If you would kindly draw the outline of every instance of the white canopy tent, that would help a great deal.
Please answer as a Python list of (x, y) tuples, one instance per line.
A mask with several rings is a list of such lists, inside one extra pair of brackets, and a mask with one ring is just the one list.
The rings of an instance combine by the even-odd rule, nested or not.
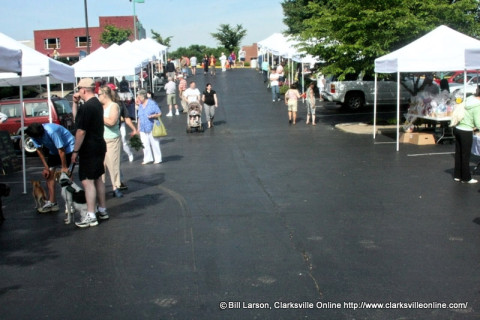
[(73, 68), (63, 63), (50, 58), (40, 53), (35, 50), (20, 43), (0, 32), (0, 43), (4, 46), (14, 49), (22, 50), (22, 80), (19, 75), (15, 73), (2, 73), (0, 76), (0, 86), (19, 86), (21, 81), (25, 85), (30, 85), (64, 83), (75, 83), (75, 74)]
[(390, 53), (375, 60), (375, 90), (374, 113), (374, 130), (373, 134), (375, 139), (376, 122), (377, 73), (397, 73), (397, 129), (396, 150), (399, 151), (400, 105), (400, 73), (405, 72), (421, 72), (454, 71), (472, 69), (480, 69), (480, 41), (445, 26), (440, 26), (432, 31), (402, 48)]
[[(48, 104), (51, 105), (50, 84), (59, 83), (75, 83), (75, 77), (74, 69), (70, 66), (50, 58), (42, 54), (31, 48), (24, 45), (0, 32), (0, 43), (5, 47), (10, 49), (22, 51), (21, 74), (13, 73), (0, 73), (0, 86), (20, 86), (20, 102), (23, 106), (23, 85), (34, 85), (45, 84), (47, 88)], [(22, 147), (22, 161), (23, 175), (24, 193), (26, 193), (26, 174), (25, 151)], [(25, 144), (24, 135), (24, 118), (22, 112), (21, 120), (22, 144)], [(49, 107), (49, 121), (52, 122), (51, 111)]]
[(291, 37), (287, 37), (279, 33), (275, 33), (267, 38), (257, 43), (260, 52), (264, 53), (268, 56), (269, 52), (272, 57), (272, 65), (273, 63), (273, 57), (274, 55), (282, 57), (288, 59), (290, 63), (290, 82), (293, 82), (293, 61), (297, 62), (302, 64), (302, 88), (303, 90), (304, 79), (304, 72), (303, 67), (305, 63), (316, 63), (320, 61), (317, 57), (312, 57), (312, 56), (298, 50), (297, 45), (300, 43)]
[(136, 40), (132, 42), (134, 46), (139, 48), (148, 52), (152, 55), (158, 60), (162, 61), (163, 64), (166, 60), (166, 56), (168, 47), (165, 46), (150, 38), (144, 38), (146, 39)]
[(22, 68), (22, 51), (19, 49), (13, 49), (0, 44), (0, 73), (9, 72), (20, 73)]
[(152, 92), (155, 92), (154, 77), (154, 69), (153, 62), (160, 61), (162, 65), (166, 60), (166, 56), (168, 47), (165, 46), (150, 38), (144, 38), (146, 39), (136, 40), (131, 43), (133, 48), (140, 51), (148, 54), (150, 58), (149, 58), (151, 70), (150, 68), (150, 79), (152, 86)]
[(96, 50), (95, 52), (73, 65), (76, 77), (107, 77), (114, 76), (133, 75), (141, 71), (142, 63), (145, 63), (145, 59), (142, 59), (129, 54), (127, 50), (122, 49), (117, 45), (113, 45), (106, 49), (100, 51)]

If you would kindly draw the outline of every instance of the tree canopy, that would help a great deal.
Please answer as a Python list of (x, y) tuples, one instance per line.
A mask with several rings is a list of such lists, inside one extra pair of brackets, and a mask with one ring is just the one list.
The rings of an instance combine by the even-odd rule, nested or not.
[[(373, 72), (374, 60), (411, 42), (442, 24), (474, 37), (480, 35), (478, 0), (371, 0), (367, 1), (359, 0), (283, 0), (282, 5), (285, 17), (284, 22), (288, 25), (287, 33), (297, 36), (304, 41), (303, 46), (308, 53), (319, 56), (326, 62), (324, 72), (342, 76), (351, 73), (356, 73), (361, 71)], [(436, 48), (432, 48), (433, 56)]]
[(190, 57), (195, 56), (199, 59), (203, 58), (203, 57), (206, 53), (208, 56), (213, 55), (216, 57), (220, 56), (221, 52), (225, 50), (226, 49), (221, 47), (217, 48), (211, 48), (204, 45), (193, 44), (195, 45), (191, 45), (187, 48), (188, 47), (180, 47), (173, 51), (169, 54), (170, 57), (179, 58), (177, 57), (185, 56)]
[(112, 25), (108, 25), (106, 26), (105, 26), (104, 30), (101, 34), (100, 39), (100, 43), (108, 45), (111, 45), (115, 43), (119, 45), (127, 41), (132, 34), (132, 30), (119, 28)]
[(226, 48), (228, 52), (234, 51), (238, 51), (240, 43), (247, 33), (247, 29), (246, 31), (241, 24), (237, 24), (233, 29), (229, 24), (221, 24), (217, 30), (219, 32), (211, 33), (212, 37), (218, 40), (219, 43)]
[(155, 32), (153, 29), (151, 29), (152, 37), (154, 40), (161, 44), (165, 46), (170, 47), (170, 42), (173, 37), (174, 36), (168, 36), (170, 37), (163, 38), (160, 33)]

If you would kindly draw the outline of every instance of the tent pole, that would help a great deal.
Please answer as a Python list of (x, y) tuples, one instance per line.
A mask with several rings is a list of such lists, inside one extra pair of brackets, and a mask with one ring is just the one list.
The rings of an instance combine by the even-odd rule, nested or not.
[(377, 73), (375, 73), (374, 84), (374, 110), (373, 129), (373, 139), (377, 138), (376, 137), (376, 128), (377, 110)]
[[(22, 143), (21, 147), (22, 153), (22, 159), (23, 181), (23, 194), (27, 194), (26, 185), (26, 163), (25, 146), (25, 129), (24, 114), (25, 113), (21, 112), (21, 139)], [(20, 104), (23, 110), (24, 109), (23, 94), (23, 86), (22, 75), (20, 75), (20, 93), (19, 91), (20, 99)]]
[(154, 93), (154, 86), (153, 82), (154, 76), (154, 71), (153, 62), (150, 62), (151, 71), (150, 76), (150, 82), (152, 93)]
[(397, 115), (396, 142), (396, 151), (399, 151), (399, 139), (400, 121), (400, 73), (401, 72), (397, 71)]
[(302, 61), (301, 65), (302, 69), (302, 84), (301, 82), (302, 88), (302, 94), (305, 90), (304, 89), (304, 64)]
[(134, 84), (134, 93), (133, 100), (134, 104), (135, 118), (135, 123), (138, 124), (137, 114), (136, 103), (136, 97), (137, 87), (135, 79), (135, 69), (134, 71), (134, 76), (133, 74)]
[(46, 76), (47, 92), (47, 99), (48, 107), (49, 119), (49, 123), (52, 123), (52, 118), (51, 107), (50, 105), (52, 104), (51, 99), (50, 82), (50, 76), (48, 75)]

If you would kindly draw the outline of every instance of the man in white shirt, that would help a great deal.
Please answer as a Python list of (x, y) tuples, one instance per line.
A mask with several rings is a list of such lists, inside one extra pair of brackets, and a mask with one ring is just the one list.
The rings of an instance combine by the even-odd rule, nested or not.
[(183, 94), (183, 98), (187, 103), (196, 102), (200, 102), (201, 94), (198, 88), (196, 88), (196, 84), (193, 80), (189, 85), (189, 88), (184, 91)]
[(227, 59), (224, 53), (222, 52), (220, 59), (221, 63), (222, 70), (223, 72), (226, 71), (226, 61)]
[(175, 115), (179, 115), (178, 104), (177, 106), (176, 99), (176, 85), (172, 77), (168, 76), (168, 82), (166, 83), (164, 87), (166, 91), (167, 98), (167, 102), (169, 109), (169, 113), (168, 111), (167, 117), (171, 117), (172, 115), (172, 107), (174, 104), (175, 108)]

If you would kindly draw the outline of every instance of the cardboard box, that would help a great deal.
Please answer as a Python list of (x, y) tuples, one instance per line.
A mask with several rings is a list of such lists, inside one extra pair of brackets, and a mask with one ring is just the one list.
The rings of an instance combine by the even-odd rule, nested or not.
[(429, 133), (421, 133), (415, 132), (417, 133), (402, 133), (400, 136), (400, 143), (407, 143), (419, 145), (432, 145), (436, 143), (434, 137), (434, 135)]
[(399, 142), (402, 143), (412, 143), (413, 139), (413, 133), (401, 133), (399, 138)]
[(413, 140), (413, 144), (420, 145), (433, 145), (436, 143), (433, 134), (425, 133), (415, 133), (414, 139)]

